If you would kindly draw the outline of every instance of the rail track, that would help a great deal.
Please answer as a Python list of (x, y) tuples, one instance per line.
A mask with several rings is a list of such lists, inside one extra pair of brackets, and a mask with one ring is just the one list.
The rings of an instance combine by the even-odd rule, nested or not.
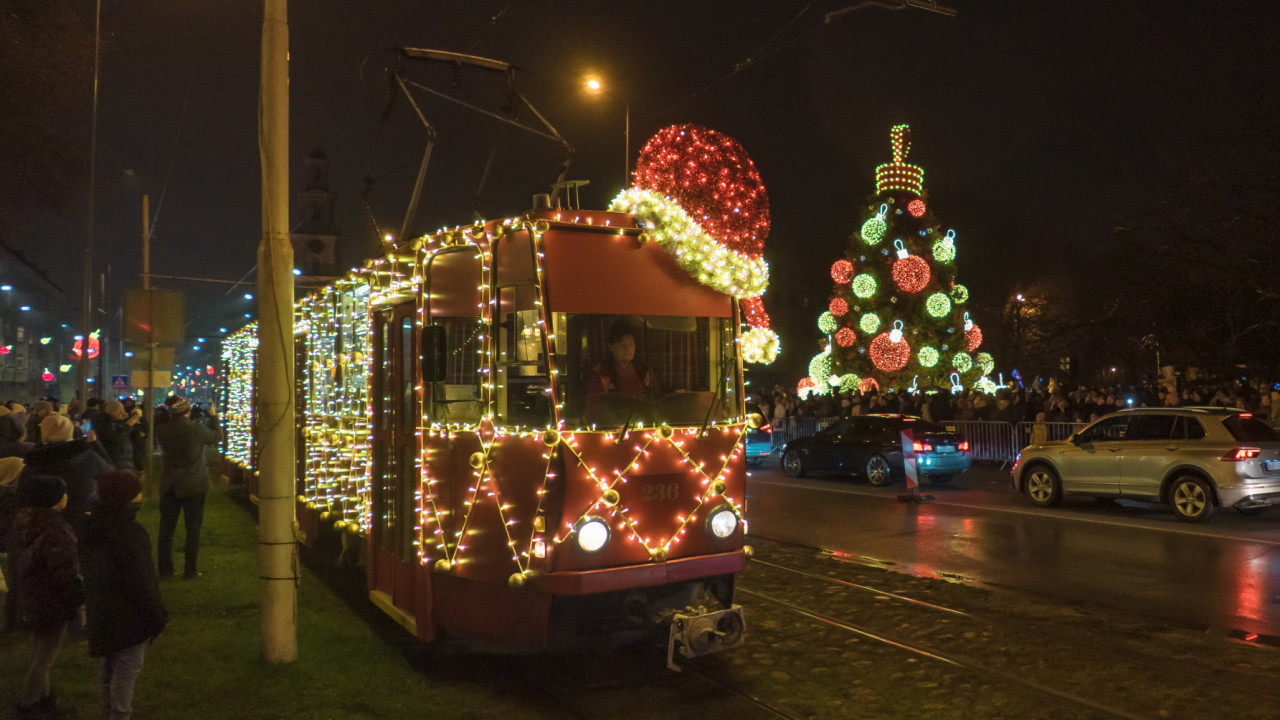
[[(1225, 668), (1159, 656), (1164, 646), (1156, 642), (1151, 652), (1135, 652), (1133, 638), (1121, 638), (1119, 643), (1095, 636), (1091, 642), (1046, 630), (1043, 622), (1023, 627), (990, 610), (961, 609), (912, 597), (893, 589), (756, 557), (737, 588), (745, 605), (751, 598), (832, 631), (893, 650), (936, 668), (943, 675), (959, 672), (1049, 704), (1065, 717), (1099, 717), (1144, 720), (1150, 718), (1249, 717), (1280, 718), (1280, 693), (1270, 690), (1273, 675), (1238, 667)], [(1050, 705), (1042, 705), (1035, 717), (1050, 717)], [(1268, 648), (1252, 648), (1255, 653), (1272, 653)], [(1224, 713), (1224, 708), (1242, 707), (1242, 711)], [(759, 604), (748, 613), (759, 615)]]

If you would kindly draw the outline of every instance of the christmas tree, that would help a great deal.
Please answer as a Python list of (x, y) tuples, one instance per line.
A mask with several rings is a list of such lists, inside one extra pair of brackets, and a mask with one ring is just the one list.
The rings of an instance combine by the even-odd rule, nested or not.
[(876, 193), (869, 201), (859, 229), (852, 235), (844, 257), (833, 264), (830, 271), (835, 284), (827, 311), (818, 318), (818, 327), (827, 339), (826, 348), (810, 360), (809, 377), (800, 382), (800, 392), (825, 394), (833, 389), (923, 390), (936, 387), (957, 390), (971, 385), (990, 392), (995, 384), (986, 376), (995, 364), (990, 354), (978, 351), (983, 335), (967, 311), (968, 289), (956, 282), (957, 240), (955, 230), (943, 230), (929, 208), (923, 186), (923, 169), (905, 162), (911, 145), (908, 125), (897, 125), (891, 129), (892, 161), (876, 168)]

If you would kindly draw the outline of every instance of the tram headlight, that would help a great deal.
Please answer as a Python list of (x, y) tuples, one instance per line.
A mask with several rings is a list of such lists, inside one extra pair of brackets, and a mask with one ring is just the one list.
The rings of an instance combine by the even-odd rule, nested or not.
[(609, 527), (605, 521), (597, 517), (589, 517), (579, 524), (576, 533), (578, 547), (586, 552), (593, 553), (601, 549), (607, 542), (609, 538)]
[(730, 506), (724, 505), (715, 509), (710, 513), (707, 523), (707, 529), (713, 536), (719, 539), (724, 539), (732, 536), (737, 529), (739, 520), (737, 515)]

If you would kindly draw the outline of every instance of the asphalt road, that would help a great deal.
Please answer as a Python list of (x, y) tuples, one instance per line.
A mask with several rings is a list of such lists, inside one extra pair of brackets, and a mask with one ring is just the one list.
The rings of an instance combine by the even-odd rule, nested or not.
[(979, 465), (947, 486), (922, 485), (920, 492), (935, 497), (930, 503), (901, 503), (902, 483), (882, 489), (845, 477), (787, 478), (773, 461), (751, 472), (748, 484), (748, 528), (751, 535), (839, 552), (905, 572), (1009, 588), (1069, 603), (1090, 603), (1199, 629), (1280, 644), (1280, 509), (1273, 508), (1255, 518), (1221, 510), (1203, 525), (1179, 523), (1167, 508), (1152, 504), (1067, 498), (1057, 509), (1037, 509), (1010, 488), (1008, 469)]

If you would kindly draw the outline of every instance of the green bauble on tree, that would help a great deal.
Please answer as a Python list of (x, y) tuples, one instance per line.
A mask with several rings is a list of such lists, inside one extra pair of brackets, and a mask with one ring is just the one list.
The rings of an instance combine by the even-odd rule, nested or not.
[(994, 389), (994, 383), (986, 377), (995, 363), (989, 354), (978, 352), (983, 336), (967, 310), (968, 290), (956, 280), (957, 237), (954, 230), (943, 230), (926, 203), (922, 168), (905, 162), (911, 145), (908, 125), (896, 125), (891, 131), (893, 161), (876, 168), (876, 194), (872, 197), (844, 255), (830, 268), (834, 286), (828, 308), (819, 319), (819, 329), (829, 338), (827, 348), (810, 362), (810, 382), (802, 383), (808, 392), (825, 393), (835, 388), (924, 389), (932, 387)]

